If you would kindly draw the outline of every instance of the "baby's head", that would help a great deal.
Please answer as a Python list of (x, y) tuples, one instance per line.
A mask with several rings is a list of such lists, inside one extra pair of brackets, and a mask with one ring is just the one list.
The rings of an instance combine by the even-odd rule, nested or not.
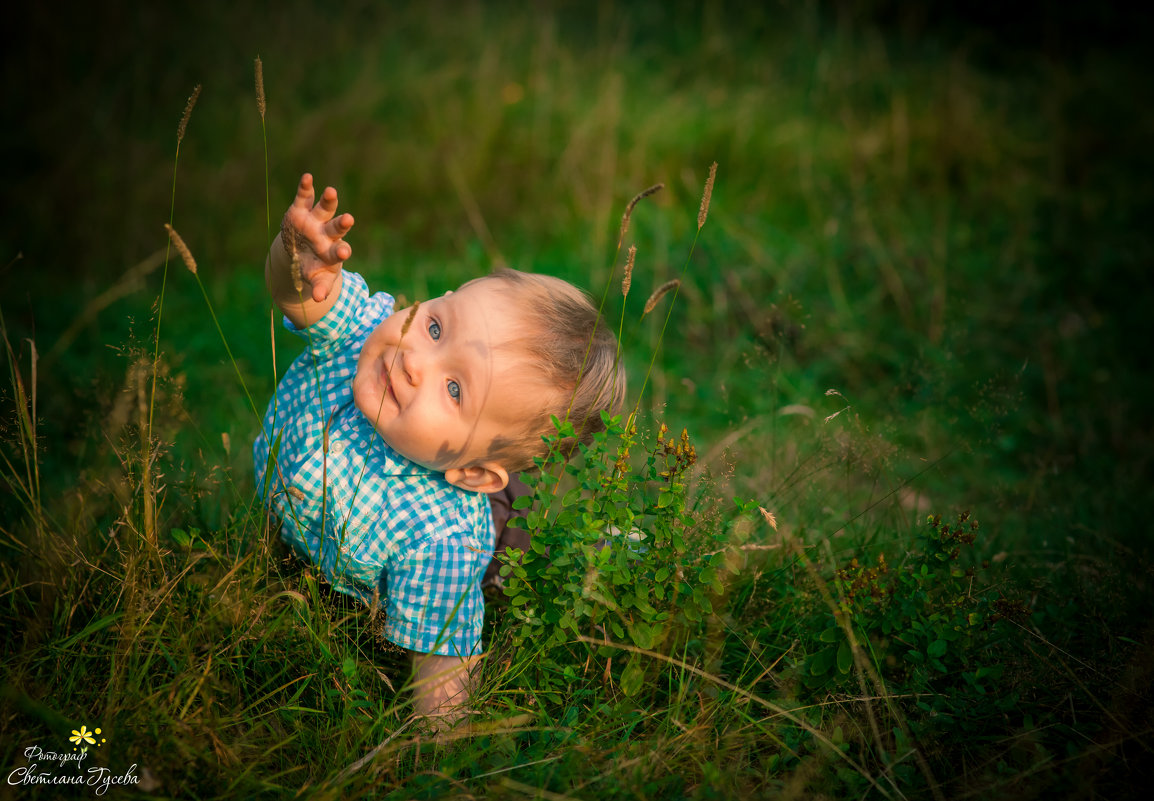
[(580, 290), (557, 278), (502, 269), (412, 309), (398, 310), (371, 333), (361, 351), (353, 387), (354, 401), (391, 448), (414, 462), (445, 473), (446, 479), (458, 487), (483, 492), (496, 492), (506, 485), (509, 474), (531, 467), (533, 458), (545, 452), (542, 435), (552, 432), (551, 416), (570, 420), (582, 442), (602, 428), (600, 411), (619, 412), (625, 393), (625, 376), (617, 361), (617, 341), (603, 320), (590, 340), (598, 312)]

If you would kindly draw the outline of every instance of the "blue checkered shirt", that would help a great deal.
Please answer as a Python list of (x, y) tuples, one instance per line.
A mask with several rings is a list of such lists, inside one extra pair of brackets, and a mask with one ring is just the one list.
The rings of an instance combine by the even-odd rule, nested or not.
[(484, 611), (480, 581), (493, 552), (495, 536), (488, 496), (455, 488), (439, 473), (409, 461), (386, 445), (352, 400), (352, 383), (361, 347), (370, 333), (393, 312), (393, 297), (381, 292), (370, 296), (362, 276), (345, 271), (338, 303), (320, 320), (301, 331), (286, 319), (285, 326), (310, 342), (283, 377), (265, 415), (263, 431), (253, 446), (258, 487), (282, 522), (281, 535), (301, 557), (317, 565), (334, 588), (385, 610), (385, 637), (413, 651), (465, 657), (479, 653)]

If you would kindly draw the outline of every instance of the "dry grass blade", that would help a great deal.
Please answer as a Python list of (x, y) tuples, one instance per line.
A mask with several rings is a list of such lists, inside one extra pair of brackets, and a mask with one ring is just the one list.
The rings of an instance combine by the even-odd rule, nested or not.
[(192, 111), (199, 97), (201, 90), (201, 85), (197, 84), (194, 89), (187, 102), (178, 127), (177, 140), (178, 147), (183, 140)]
[(165, 227), (173, 244), (181, 256), (186, 266), (194, 275), (197, 274), (197, 266), (190, 250), (182, 238), (170, 224), (165, 223)]
[(680, 286), (680, 279), (674, 279), (664, 283), (653, 292), (647, 301), (642, 314), (642, 317), (653, 311), (657, 304), (664, 295)]
[(713, 161), (710, 168), (709, 175), (705, 184), (697, 221), (698, 229), (702, 228), (706, 220), (708, 214), (718, 163)]
[(634, 267), (636, 252), (636, 245), (631, 245), (629, 249), (622, 282), (622, 287), (623, 299), (627, 297), (631, 286), (632, 275)]
[(256, 99), (258, 111), (263, 121), (264, 120), (266, 111), (266, 101), (263, 77), (263, 66), (261, 58), (257, 56), (254, 63), (255, 81)]

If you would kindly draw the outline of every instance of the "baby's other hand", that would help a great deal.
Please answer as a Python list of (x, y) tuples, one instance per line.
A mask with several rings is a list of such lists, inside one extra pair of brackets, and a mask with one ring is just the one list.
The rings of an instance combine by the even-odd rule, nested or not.
[(355, 223), (350, 213), (335, 215), (338, 200), (337, 191), (332, 187), (327, 187), (317, 202), (311, 174), (305, 173), (301, 177), (296, 196), (283, 218), (281, 237), (291, 260), (295, 248), (299, 261), (301, 277), (307, 288), (311, 286), (311, 298), (319, 303), (328, 297), (345, 261), (351, 256), (351, 246), (342, 239)]

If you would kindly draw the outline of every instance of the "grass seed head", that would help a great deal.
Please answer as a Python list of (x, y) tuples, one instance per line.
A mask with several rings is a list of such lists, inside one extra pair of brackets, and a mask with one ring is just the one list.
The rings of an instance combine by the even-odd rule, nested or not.
[(642, 314), (643, 317), (652, 311), (663, 296), (669, 292), (676, 289), (680, 286), (680, 279), (674, 279), (664, 283), (653, 292), (647, 301)]
[(291, 255), (290, 271), (295, 291), (300, 295), (303, 291), (303, 279), (301, 269), (299, 254), (296, 248), (292, 246)]
[(629, 249), (622, 282), (622, 287), (623, 299), (627, 297), (631, 286), (632, 274), (634, 266), (636, 253), (636, 245), (631, 245)]
[(697, 223), (699, 231), (703, 226), (707, 217), (717, 169), (717, 162), (713, 162), (710, 168), (709, 173), (704, 189), (698, 216)]
[(165, 223), (165, 227), (174, 246), (180, 254), (187, 268), (195, 275), (197, 274), (197, 266), (190, 250), (182, 238), (170, 224)]
[(649, 196), (654, 194), (664, 188), (664, 183), (658, 183), (644, 190), (636, 195), (629, 203), (623, 216), (619, 236), (619, 245), (624, 236), (628, 228), (629, 222), (633, 209), (640, 201)]
[(263, 78), (263, 67), (261, 59), (258, 55), (254, 63), (256, 98), (258, 111), (263, 121), (264, 120), (266, 111), (266, 101)]
[(420, 304), (417, 300), (410, 309), (407, 316), (402, 326), (401, 335), (402, 339), (406, 335), (415, 317)]
[(770, 525), (772, 529), (776, 531), (778, 527), (776, 516), (771, 512), (762, 507), (758, 506), (759, 510), (768, 524)]
[(201, 85), (197, 84), (194, 89), (187, 102), (178, 127), (177, 140), (178, 145), (181, 143), (184, 137), (191, 114), (201, 91)]

